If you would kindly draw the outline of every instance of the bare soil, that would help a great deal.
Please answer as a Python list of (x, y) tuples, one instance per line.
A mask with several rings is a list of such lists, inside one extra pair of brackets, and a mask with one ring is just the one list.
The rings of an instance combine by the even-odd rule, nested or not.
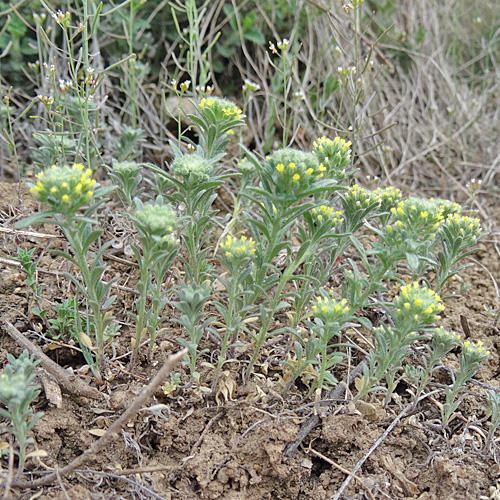
[[(413, 412), (408, 412), (385, 437), (384, 433), (412, 399), (402, 382), (398, 388), (400, 399), (387, 410), (374, 403), (359, 411), (342, 400), (319, 408), (319, 422), (292, 456), (284, 454), (285, 447), (296, 440), (302, 424), (318, 410), (298, 387), (286, 395), (282, 390), (282, 367), (273, 362), (275, 346), (270, 346), (261, 358), (253, 377), (243, 385), (238, 362), (227, 365), (218, 399), (208, 398), (202, 389), (179, 389), (167, 396), (160, 388), (147, 406), (133, 417), (113, 442), (89, 462), (87, 468), (61, 478), (52, 485), (36, 490), (11, 489), (11, 497), (58, 499), (129, 499), (320, 500), (334, 498), (359, 461), (370, 454), (340, 498), (361, 499), (499, 499), (497, 485), (500, 476), (496, 443), (491, 450), (485, 450), (484, 393), (488, 386), (500, 387), (499, 330), (484, 308), (498, 308), (496, 283), (500, 278), (499, 251), (488, 236), (473, 257), (477, 264), (461, 273), (467, 286), (460, 298), (448, 300), (441, 324), (475, 340), (482, 340), (492, 353), (475, 378), (477, 383), (467, 385), (467, 396), (446, 431), (439, 426), (439, 411), (434, 398), (425, 399)], [(183, 334), (173, 322), (159, 337), (152, 364), (146, 362), (145, 352), (133, 375), (124, 372), (128, 357), (119, 358), (129, 350), (131, 327), (126, 313), (132, 310), (137, 267), (116, 260), (129, 258), (123, 245), (108, 254), (109, 275), (120, 276), (116, 314), (123, 328), (116, 342), (105, 385), (100, 388), (107, 400), (99, 401), (74, 396), (64, 391), (57, 406), (42, 389), (35, 408), (45, 413), (32, 432), (37, 448), (47, 451), (47, 457), (28, 460), (26, 479), (34, 479), (65, 465), (85, 451), (121, 415), (170, 354), (179, 350), (175, 338)], [(7, 320), (59, 364), (96, 386), (89, 372), (78, 371), (85, 363), (77, 348), (42, 339), (37, 319), (30, 312), (30, 295), (19, 268), (11, 260), (18, 246), (37, 249), (44, 298), (50, 302), (66, 297), (70, 289), (62, 274), (67, 265), (49, 253), (62, 244), (62, 240), (26, 235), (12, 229), (19, 216), (17, 185), (0, 182), (0, 213), (2, 220), (0, 239), (0, 318)], [(0, 366), (4, 364), (7, 351), (19, 355), (20, 349), (3, 330), (0, 339)], [(209, 386), (212, 370), (209, 355), (202, 364), (202, 383)], [(23, 211), (36, 208), (23, 186)], [(448, 355), (447, 364), (452, 369), (458, 366), (455, 354)], [(53, 234), (53, 226), (35, 228), (39, 233)], [(458, 280), (451, 285), (451, 291), (459, 292), (464, 287)], [(440, 383), (449, 383), (449, 374), (442, 370)], [(3, 470), (8, 469), (8, 455), (0, 459)], [(462, 318), (466, 318), (470, 332), (464, 331)], [(184, 381), (188, 381), (184, 368), (178, 367)], [(108, 229), (118, 234), (116, 224)], [(203, 339), (207, 347), (213, 346), (208, 339)]]

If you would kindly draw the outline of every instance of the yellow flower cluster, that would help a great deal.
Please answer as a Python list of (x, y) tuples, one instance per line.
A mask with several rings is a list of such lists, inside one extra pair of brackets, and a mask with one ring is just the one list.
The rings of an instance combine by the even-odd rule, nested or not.
[(325, 296), (318, 296), (316, 300), (317, 303), (311, 307), (314, 316), (322, 320), (326, 324), (339, 321), (346, 318), (349, 314), (350, 309), (348, 305), (348, 301), (343, 298), (340, 302), (331, 297)]
[(460, 337), (457, 333), (446, 330), (442, 327), (438, 327), (435, 332), (434, 335), (433, 340), (435, 340), (441, 342), (441, 343), (450, 342), (454, 344), (458, 343), (460, 341)]
[(479, 340), (476, 344), (466, 340), (463, 344), (463, 353), (466, 357), (473, 358), (478, 358), (475, 360), (480, 362), (485, 360), (489, 356), (490, 352), (484, 346), (483, 342)]
[(397, 203), (401, 201), (402, 195), (400, 189), (391, 186), (384, 188), (378, 188), (372, 193), (379, 198), (381, 204), (381, 208), (383, 211), (387, 211), (394, 207)]
[(449, 331), (444, 329), (445, 328), (438, 327), (435, 331), (432, 338), (432, 343), (433, 355), (436, 357), (440, 357), (447, 353), (457, 345), (460, 341), (460, 336), (454, 332)]
[(302, 174), (303, 177), (308, 177), (315, 173), (318, 174), (317, 177), (318, 179), (324, 176), (324, 172), (326, 169), (323, 165), (319, 165), (316, 171), (314, 168), (310, 167), (306, 170), (300, 173), (297, 172), (297, 166), (295, 162), (289, 162), (287, 166), (283, 163), (277, 163), (276, 168), (277, 172), (281, 174), (291, 174), (292, 182), (294, 184), (300, 180)]
[(243, 112), (240, 108), (230, 101), (224, 99), (214, 98), (204, 98), (200, 101), (199, 106), (201, 110), (205, 110), (207, 107), (214, 111), (217, 117), (219, 115), (229, 118), (232, 118), (238, 120), (243, 120)]
[(447, 200), (437, 199), (431, 198), (429, 201), (433, 202), (438, 206), (442, 216), (445, 220), (450, 214), (458, 214), (462, 211), (462, 207), (460, 204)]
[(322, 164), (318, 163), (317, 158), (312, 154), (301, 151), (291, 148), (286, 148), (277, 151), (270, 156), (266, 157), (265, 168), (270, 178), (270, 186), (277, 198), (285, 198), (288, 200), (287, 204), (293, 203), (303, 190), (312, 184), (326, 177), (326, 167)]
[(379, 197), (372, 192), (368, 191), (356, 184), (349, 187), (344, 195), (345, 202), (351, 209), (355, 211), (358, 209), (364, 209), (368, 207), (375, 202), (379, 202)]
[(466, 216), (461, 216), (457, 214), (453, 214), (448, 216), (445, 222), (448, 229), (455, 235), (464, 239), (470, 244), (474, 244), (480, 235), (482, 229), (480, 226), (480, 220), (477, 218), (473, 218)]
[(252, 238), (248, 239), (246, 236), (242, 236), (239, 238), (234, 238), (230, 235), (228, 235), (225, 242), (221, 242), (220, 246), (223, 251), (226, 258), (240, 261), (250, 257), (256, 252), (255, 246), (255, 242)]
[(331, 224), (332, 226), (339, 225), (344, 221), (341, 211), (336, 211), (331, 207), (323, 205), (322, 206), (315, 208), (311, 210), (313, 221), (318, 225), (322, 224), (327, 223)]
[[(416, 233), (425, 238), (433, 238), (436, 230), (442, 225), (443, 217), (439, 205), (429, 200), (411, 197), (399, 202), (397, 206), (392, 208), (391, 212), (395, 221), (396, 227), (401, 230), (405, 229)], [(391, 232), (394, 228), (389, 225), (385, 228)]]
[(313, 142), (314, 151), (321, 152), (331, 151), (334, 147), (337, 152), (350, 150), (349, 149), (352, 144), (352, 141), (347, 141), (337, 136), (332, 140), (324, 136), (319, 138)]
[(350, 147), (352, 143), (337, 136), (333, 140), (323, 136), (313, 142), (313, 153), (317, 156), (319, 163), (323, 164), (328, 171), (328, 176), (339, 181), (343, 180), (345, 176), (345, 168), (350, 164), (351, 158), (351, 151)]
[(463, 344), (462, 352), (464, 356), (466, 364), (481, 363), (487, 359), (490, 354), (490, 351), (488, 351), (482, 342), (479, 339), (476, 344), (472, 343), (467, 340)]
[(398, 316), (402, 319), (413, 323), (415, 329), (431, 324), (440, 319), (438, 313), (444, 310), (444, 306), (439, 295), (429, 288), (422, 286), (416, 281), (401, 288), (401, 294), (396, 298), (394, 303)]
[(85, 167), (81, 164), (74, 163), (72, 167), (66, 166), (52, 166), (51, 168), (36, 174), (37, 184), (30, 184), (30, 191), (37, 200), (44, 203), (49, 203), (53, 209), (62, 213), (73, 213), (86, 203), (92, 198), (96, 184), (96, 180), (92, 178), (92, 170)]

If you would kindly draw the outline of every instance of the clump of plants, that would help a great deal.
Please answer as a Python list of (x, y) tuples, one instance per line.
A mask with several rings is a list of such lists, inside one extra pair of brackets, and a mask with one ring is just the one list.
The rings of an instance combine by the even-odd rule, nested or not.
[[(69, 80), (58, 84), (62, 95), (37, 97), (45, 112), (49, 130), (40, 136), (36, 160), (37, 172), (29, 190), (42, 209), (17, 223), (17, 228), (49, 223), (63, 233), (65, 245), (52, 253), (66, 260), (74, 296), (54, 319), (42, 308), (43, 292), (37, 277), (33, 251), (20, 249), (17, 258), (26, 274), (36, 308), (32, 311), (43, 320), (49, 336), (69, 335), (68, 317), (75, 326), (70, 333), (79, 344), (97, 382), (104, 385), (107, 373), (113, 369), (113, 343), (123, 341), (116, 322), (116, 278), (110, 276), (105, 254), (114, 242), (107, 239), (101, 223), (109, 200), (116, 194), (135, 238), (130, 250), (139, 269), (134, 306), (127, 319), (131, 326), (130, 350), (125, 356), (131, 373), (141, 367), (144, 342), (148, 344), (146, 362), (153, 362), (158, 340), (173, 323), (181, 333), (170, 339), (187, 348), (184, 390), (196, 389), (215, 394), (225, 367), (234, 367), (243, 384), (251, 379), (265, 362), (270, 344), (282, 346), (273, 362), (280, 365), (284, 392), (300, 387), (308, 397), (320, 402), (336, 383), (348, 351), (365, 360), (362, 374), (356, 381), (355, 401), (382, 399), (385, 406), (390, 404), (400, 380), (411, 380), (415, 402), (425, 393), (445, 355), (461, 342), (457, 335), (438, 326), (452, 278), (470, 264), (463, 264), (483, 235), (479, 219), (466, 215), (461, 205), (448, 201), (406, 196), (392, 185), (370, 190), (356, 182), (356, 132), (349, 128), (323, 129), (321, 136), (301, 148), (291, 146), (290, 84), (298, 50), (286, 38), (269, 44), (271, 66), (278, 72), (274, 84), (280, 91), (273, 118), (282, 128), (281, 145), (267, 148), (265, 157), (238, 144), (237, 170), (228, 166), (227, 147), (246, 125), (244, 110), (251, 107), (248, 99), (242, 107), (228, 99), (210, 94), (206, 59), (196, 60), (198, 20), (194, 2), (188, 2), (189, 37), (185, 37), (187, 78), (179, 85), (174, 77), (169, 85), (179, 99), (177, 138), (168, 141), (173, 157), (164, 165), (139, 162), (136, 150), (144, 141), (138, 125), (137, 95), (132, 94), (132, 127), (125, 128), (113, 161), (102, 172), (97, 131), (88, 116), (97, 123), (99, 108), (93, 104), (104, 75), (95, 75), (88, 46), (98, 16), (86, 10), (81, 26), (83, 41), (81, 64), (75, 66), (71, 14), (54, 13), (56, 23), (68, 44)], [(439, 407), (445, 427), (458, 407), (465, 385), (489, 356), (482, 344), (463, 342), (459, 357), (460, 369), (453, 376)], [(355, 67), (338, 70), (343, 94), (360, 86)], [(220, 192), (230, 185), (234, 211), (220, 212)], [(371, 344), (364, 352), (353, 337), (346, 338), (347, 329), (361, 329)], [(429, 354), (408, 365), (407, 354), (418, 343), (425, 345)], [(130, 67), (123, 84), (133, 92), (138, 83), (136, 69)], [(45, 63), (48, 78), (55, 86), (57, 67)], [(167, 394), (180, 387), (180, 376), (174, 374)], [(131, 54), (111, 67), (137, 61)], [(260, 86), (245, 84), (247, 92), (257, 92)], [(182, 118), (190, 120), (189, 130), (183, 129)], [(346, 9), (358, 9), (363, 2), (356, 2)], [(183, 112), (187, 96), (190, 113)], [(494, 400), (487, 411), (494, 415)], [(370, 67), (368, 56), (363, 71)], [(129, 13), (136, 16), (137, 5)]]

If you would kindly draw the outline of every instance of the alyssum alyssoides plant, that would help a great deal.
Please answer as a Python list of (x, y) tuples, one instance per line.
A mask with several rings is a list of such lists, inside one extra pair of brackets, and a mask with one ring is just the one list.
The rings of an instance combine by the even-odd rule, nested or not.
[[(140, 277), (137, 287), (139, 295), (136, 301), (136, 312), (135, 316), (136, 332), (129, 367), (130, 371), (133, 367), (140, 347), (142, 338), (148, 333), (150, 342), (149, 355), (150, 360), (154, 347), (158, 328), (164, 319), (161, 314), (168, 301), (167, 297), (162, 288), (166, 275), (178, 251), (180, 242), (176, 235), (178, 221), (175, 213), (170, 204), (164, 205), (162, 196), (158, 196), (154, 203), (142, 203), (139, 198), (134, 198), (133, 202), (134, 210), (129, 215), (138, 232), (137, 237), (141, 245), (142, 252), (137, 246), (131, 246), (140, 268)], [(151, 306), (147, 312), (146, 303), (150, 294), (152, 299)]]
[(206, 280), (211, 278), (207, 255), (209, 248), (208, 242), (214, 228), (217, 212), (211, 208), (216, 196), (215, 191), (224, 183), (225, 179), (235, 175), (222, 170), (220, 161), (223, 157), (233, 131), (244, 125), (244, 117), (240, 108), (230, 101), (215, 97), (208, 97), (203, 99), (196, 105), (197, 115), (189, 115), (198, 134), (200, 144), (196, 145), (189, 141), (192, 152), (182, 152), (176, 144), (170, 141), (175, 157), (169, 168), (169, 172), (152, 165), (146, 166), (156, 174), (159, 180), (158, 184), (165, 186), (164, 196), (173, 204), (178, 207), (184, 219), (182, 231), (182, 244), (186, 251), (187, 257), (181, 256), (188, 281), (201, 285)]
[[(104, 346), (113, 317), (111, 307), (116, 297), (110, 294), (111, 287), (115, 280), (105, 281), (103, 277), (106, 268), (102, 260), (103, 253), (112, 244), (111, 240), (99, 246), (99, 239), (103, 232), (102, 228), (97, 228), (97, 221), (94, 217), (100, 206), (107, 201), (105, 196), (113, 191), (116, 187), (100, 187), (92, 176), (92, 171), (81, 164), (76, 163), (72, 165), (53, 166), (37, 174), (37, 184), (29, 184), (31, 193), (46, 209), (16, 223), (17, 228), (46, 223), (54, 224), (61, 229), (69, 244), (71, 251), (53, 250), (54, 255), (60, 255), (76, 266), (80, 274), (80, 279), (67, 272), (67, 277), (72, 281), (80, 295), (85, 298), (91, 313), (86, 322), (88, 331), (92, 321), (95, 334), (95, 345), (87, 333), (81, 332), (80, 343), (87, 360), (97, 380), (102, 381), (101, 372), (104, 362)], [(98, 248), (94, 251), (90, 250), (94, 244)], [(79, 211), (85, 206), (83, 213)]]
[(9, 424), (2, 432), (10, 432), (14, 438), (17, 448), (14, 453), (18, 456), (18, 465), (16, 477), (19, 478), (23, 471), (26, 459), (31, 455), (27, 453), (27, 447), (35, 441), (27, 436), (38, 420), (43, 416), (42, 412), (34, 413), (31, 406), (39, 394), (39, 386), (32, 386), (35, 377), (34, 370), (39, 361), (35, 361), (25, 349), (17, 359), (8, 352), (7, 357), (8, 362), (5, 367), (4, 373), (0, 374), (0, 401), (6, 408), (0, 408), (0, 414), (7, 419)]

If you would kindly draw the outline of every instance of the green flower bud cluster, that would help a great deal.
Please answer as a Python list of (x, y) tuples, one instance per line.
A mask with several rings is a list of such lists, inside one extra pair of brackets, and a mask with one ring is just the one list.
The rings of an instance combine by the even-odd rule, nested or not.
[(480, 226), (480, 220), (477, 218), (473, 218), (466, 216), (461, 216), (457, 214), (452, 214), (447, 217), (445, 223), (451, 234), (455, 235), (455, 237), (464, 240), (460, 247), (464, 247), (475, 244), (479, 237), (482, 230)]
[(323, 136), (313, 142), (313, 153), (318, 157), (318, 162), (326, 167), (327, 171), (327, 177), (336, 179), (339, 182), (345, 178), (345, 170), (351, 161), (351, 151), (350, 147), (352, 143), (337, 136), (333, 140)]
[(256, 170), (254, 165), (248, 160), (248, 159), (244, 158), (237, 162), (237, 170), (243, 174), (255, 174)]
[(343, 299), (340, 301), (335, 300), (331, 295), (326, 295), (324, 296), (318, 296), (316, 300), (318, 302), (311, 308), (314, 316), (322, 320), (324, 324), (341, 323), (351, 316), (347, 300)]
[(224, 255), (228, 260), (237, 261), (240, 263), (249, 259), (256, 253), (255, 242), (252, 238), (248, 239), (245, 235), (238, 238), (234, 238), (230, 235), (228, 235), (225, 242), (221, 242), (220, 247), (224, 253)]
[(184, 154), (177, 157), (175, 159), (171, 165), (170, 168), (174, 174), (186, 178), (198, 178), (204, 180), (208, 180), (214, 170), (213, 162), (197, 153), (192, 154)]
[(395, 230), (399, 232), (406, 230), (421, 237), (425, 240), (434, 238), (435, 233), (442, 223), (443, 216), (439, 205), (429, 200), (411, 197), (398, 203), (397, 207), (393, 207), (391, 210), (395, 224), (386, 226), (387, 231), (391, 232)]
[(440, 297), (432, 290), (426, 287), (422, 286), (416, 281), (401, 288), (401, 292), (394, 302), (397, 314), (394, 321), (401, 325), (407, 330), (411, 324), (411, 329), (414, 330), (430, 325), (440, 319), (438, 313), (444, 310), (444, 306)]
[(435, 356), (438, 357), (448, 352), (456, 345), (460, 342), (460, 337), (457, 333), (446, 330), (443, 328), (437, 327), (432, 338), (432, 346), (434, 353), (439, 353)]
[(139, 238), (144, 246), (151, 246), (152, 242), (159, 249), (168, 251), (173, 249), (179, 245), (179, 241), (174, 232), (176, 228), (176, 216), (170, 205), (163, 205), (162, 197), (158, 197), (155, 204), (149, 203), (143, 204), (136, 198), (137, 209), (132, 217), (139, 234)]
[(37, 200), (43, 203), (48, 203), (54, 211), (63, 214), (73, 214), (90, 200), (93, 196), (96, 185), (96, 180), (92, 178), (92, 173), (91, 169), (85, 169), (83, 165), (75, 163), (72, 167), (66, 166), (53, 166), (46, 170), (36, 174), (37, 184), (30, 184), (30, 191)]
[(128, 180), (135, 177), (140, 173), (142, 169), (141, 165), (135, 162), (131, 161), (127, 161), (121, 162), (113, 161), (112, 166), (113, 172), (119, 177), (124, 180)]
[(341, 211), (336, 211), (331, 207), (322, 205), (311, 210), (312, 219), (317, 226), (328, 224), (334, 227), (341, 225), (344, 220)]
[(395, 207), (401, 200), (402, 196), (401, 190), (392, 186), (382, 188), (378, 188), (372, 193), (379, 198), (381, 205), (381, 210), (384, 212), (388, 211)]
[(297, 193), (316, 181), (325, 177), (327, 168), (317, 161), (317, 158), (311, 153), (307, 153), (291, 148), (286, 148), (277, 151), (270, 156), (266, 157), (265, 167), (274, 181), (274, 188), (276, 195), (280, 196)]

